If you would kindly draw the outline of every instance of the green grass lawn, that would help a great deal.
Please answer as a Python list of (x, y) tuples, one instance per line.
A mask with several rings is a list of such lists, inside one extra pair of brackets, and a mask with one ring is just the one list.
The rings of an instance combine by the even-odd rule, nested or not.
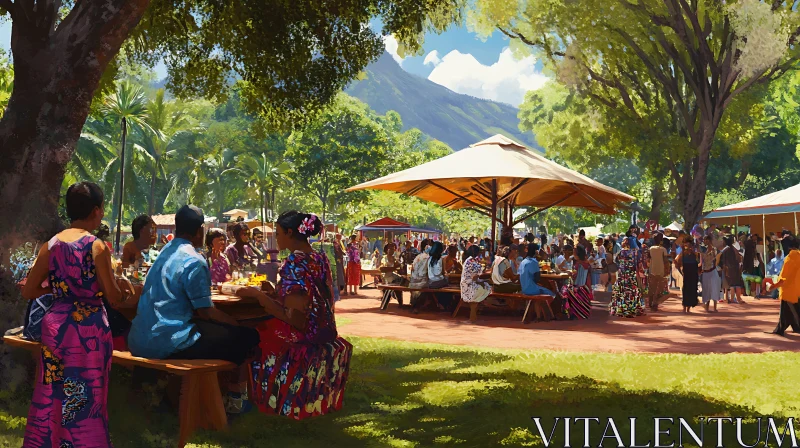
[[(794, 377), (798, 371), (800, 354), (782, 352), (759, 354), (690, 355), (599, 354), (538, 351), (489, 350), (352, 337), (355, 348), (343, 411), (302, 422), (250, 413), (233, 422), (228, 432), (197, 432), (192, 442), (199, 447), (439, 447), (543, 446), (531, 417), (541, 417), (548, 433), (556, 416), (615, 418), (626, 445), (629, 437), (628, 417), (644, 418), (647, 423), (637, 427), (642, 443), (652, 437), (652, 417), (740, 416), (750, 418), (745, 428), (745, 440), (755, 441), (755, 416), (797, 416), (800, 404)], [(175, 414), (148, 411), (128, 401), (128, 372), (114, 367), (110, 395), (110, 420), (113, 442), (117, 448), (175, 446), (178, 426)], [(0, 394), (0, 446), (20, 447), (30, 390)], [(581, 424), (572, 428), (572, 446), (582, 445), (583, 433)], [(735, 432), (728, 426), (725, 446), (734, 446)], [(555, 446), (563, 445), (563, 426), (558, 427)], [(603, 432), (603, 427), (592, 428), (593, 441)], [(714, 446), (714, 437), (707, 434), (706, 446)], [(604, 446), (616, 446), (611, 439)]]

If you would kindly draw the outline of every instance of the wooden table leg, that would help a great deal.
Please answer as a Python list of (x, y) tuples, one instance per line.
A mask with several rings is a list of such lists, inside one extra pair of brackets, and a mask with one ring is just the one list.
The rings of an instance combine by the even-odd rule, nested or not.
[(384, 290), (383, 292), (383, 296), (380, 308), (381, 310), (385, 310), (388, 306), (391, 296), (391, 290)]
[(179, 404), (179, 420), (180, 424), (179, 447), (183, 448), (194, 431), (198, 426), (198, 403), (200, 388), (199, 374), (188, 374), (182, 377), (181, 393)]
[(453, 318), (457, 317), (458, 311), (460, 310), (462, 303), (463, 305), (463, 300), (459, 299), (459, 301), (455, 310), (452, 316)]
[(525, 324), (527, 320), (529, 310), (533, 301), (534, 300), (528, 300), (527, 303), (523, 316), (522, 321), (523, 324)]
[(202, 427), (218, 431), (227, 429), (227, 417), (219, 384), (218, 375), (214, 372), (198, 374), (199, 392), (200, 396), (198, 406), (201, 417), (203, 416)]

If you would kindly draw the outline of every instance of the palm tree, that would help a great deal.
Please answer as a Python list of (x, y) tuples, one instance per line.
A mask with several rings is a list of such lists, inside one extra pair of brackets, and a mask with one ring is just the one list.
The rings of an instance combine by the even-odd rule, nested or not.
[(169, 166), (177, 168), (172, 174), (173, 187), (170, 193), (173, 197), (185, 194), (181, 202), (205, 203), (211, 205), (215, 211), (215, 216), (221, 221), (226, 204), (225, 198), (226, 194), (240, 179), (242, 172), (237, 166), (238, 158), (232, 150), (225, 148), (214, 148), (199, 157), (189, 154), (183, 154), (178, 158), (169, 161)]
[(274, 208), (274, 192), (277, 185), (285, 179), (283, 175), (291, 169), (290, 165), (286, 162), (277, 162), (268, 157), (266, 151), (257, 156), (247, 155), (241, 160), (242, 170), (247, 177), (248, 185), (257, 189), (260, 198), (261, 220), (263, 224), (267, 218), (266, 213), (267, 196), (271, 193), (270, 205)]
[(164, 89), (158, 89), (156, 97), (147, 104), (147, 113), (144, 121), (149, 125), (150, 130), (145, 131), (142, 140), (142, 146), (153, 158), (150, 176), (150, 194), (148, 204), (149, 215), (155, 214), (155, 197), (156, 183), (159, 178), (163, 180), (167, 180), (166, 163), (168, 154), (174, 154), (177, 145), (182, 135), (200, 130), (200, 126), (196, 125), (193, 119), (182, 106), (182, 104), (175, 101), (164, 101)]
[[(120, 143), (121, 131), (112, 123), (90, 118), (85, 125), (78, 142), (75, 155), (68, 166), (71, 175), (77, 179), (97, 181), (111, 200), (110, 222), (112, 229), (118, 226), (119, 221), (122, 217), (122, 211), (119, 202), (123, 196), (119, 192), (124, 186), (124, 197), (128, 197), (131, 204), (143, 204), (146, 200), (143, 186), (139, 181), (144, 168), (153, 163), (151, 155), (138, 145), (133, 145), (133, 151), (126, 151), (124, 155)], [(124, 182), (118, 181), (124, 174)]]
[[(121, 125), (121, 144), (120, 159), (124, 162), (128, 160), (125, 155), (127, 141), (128, 125), (143, 132), (153, 131), (145, 120), (147, 115), (147, 99), (142, 87), (126, 80), (119, 83), (115, 92), (105, 97), (99, 110), (108, 122)], [(125, 163), (120, 164), (120, 182), (117, 217), (116, 242), (116, 251), (120, 250), (120, 239), (125, 173)]]

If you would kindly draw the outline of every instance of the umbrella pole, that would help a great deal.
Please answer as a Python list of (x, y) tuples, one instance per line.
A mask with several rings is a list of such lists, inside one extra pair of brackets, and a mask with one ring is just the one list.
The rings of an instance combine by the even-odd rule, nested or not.
[(793, 213), (794, 217), (795, 233), (795, 235), (798, 235), (798, 225), (797, 212)]
[(492, 197), (491, 212), (492, 223), (491, 236), (490, 255), (496, 251), (495, 247), (497, 224), (497, 179), (492, 179), (491, 193)]
[(764, 275), (763, 279), (764, 277), (765, 279), (767, 275), (766, 262), (767, 253), (766, 246), (766, 232), (765, 219), (765, 215), (762, 214), (762, 227), (763, 233), (762, 235), (764, 243), (763, 245), (764, 249), (764, 252), (762, 260), (762, 264)]

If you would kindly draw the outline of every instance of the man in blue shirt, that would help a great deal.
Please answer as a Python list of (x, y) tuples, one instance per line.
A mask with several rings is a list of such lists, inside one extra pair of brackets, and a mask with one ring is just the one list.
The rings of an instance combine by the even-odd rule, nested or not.
[(252, 328), (241, 327), (232, 317), (214, 308), (211, 297), (209, 269), (205, 259), (194, 248), (202, 246), (204, 235), (202, 209), (188, 205), (181, 208), (176, 215), (176, 237), (164, 247), (148, 273), (128, 338), (128, 344), (132, 355), (158, 359), (222, 359), (242, 365), (259, 342), (258, 332)]
[[(776, 249), (775, 256), (767, 265), (767, 274), (762, 283), (762, 291), (767, 291), (767, 285), (773, 284), (777, 283), (784, 264), (785, 258), (781, 249)], [(773, 298), (778, 299), (778, 290), (776, 287), (769, 295)]]
[[(539, 251), (539, 246), (535, 243), (529, 243), (526, 258), (522, 261), (519, 267), (519, 277), (522, 294), (531, 296), (538, 295), (548, 295), (555, 298), (554, 293), (548, 289), (538, 285), (541, 275), (538, 259), (536, 257)], [(535, 301), (534, 307), (537, 317), (547, 321), (554, 316), (549, 316), (548, 308), (541, 306), (541, 302)]]

